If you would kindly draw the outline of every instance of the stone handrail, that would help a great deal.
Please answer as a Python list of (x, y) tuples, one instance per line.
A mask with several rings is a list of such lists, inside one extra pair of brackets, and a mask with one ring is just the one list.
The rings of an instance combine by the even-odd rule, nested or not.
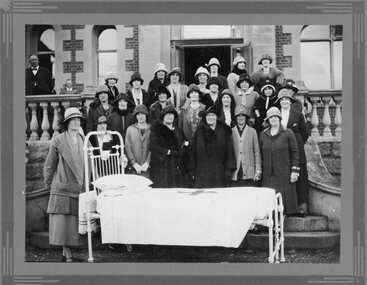
[[(77, 102), (86, 111), (90, 102), (94, 99), (94, 94), (88, 93), (83, 94), (59, 95), (38, 95), (26, 96), (26, 140), (33, 141), (42, 140), (50, 140), (52, 136), (59, 134), (61, 120), (65, 107)], [(297, 95), (303, 102), (307, 102), (308, 106), (306, 116), (310, 129), (311, 137), (316, 141), (341, 141), (341, 137), (342, 115), (341, 111), (342, 103), (342, 94), (341, 90), (301, 90)]]
[(319, 141), (341, 141), (342, 112), (342, 94), (341, 90), (313, 90), (309, 91), (303, 95), (306, 102), (308, 102), (310, 106), (308, 116), (308, 120), (311, 127), (311, 136), (314, 140)]
[(26, 98), (25, 114), (26, 122), (26, 140), (33, 141), (42, 140), (40, 141), (50, 140), (51, 136), (56, 136), (59, 132), (61, 128), (61, 124), (65, 108), (72, 104), (77, 104), (79, 108), (86, 110), (94, 97), (94, 94), (81, 94), (59, 95), (52, 95), (27, 95)]

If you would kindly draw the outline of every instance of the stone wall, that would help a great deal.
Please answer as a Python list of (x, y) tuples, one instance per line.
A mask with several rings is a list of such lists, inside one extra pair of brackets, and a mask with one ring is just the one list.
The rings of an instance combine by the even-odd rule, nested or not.
[(319, 145), (320, 152), (323, 158), (325, 165), (331, 174), (340, 181), (341, 177), (341, 155), (342, 143), (340, 142), (320, 142)]

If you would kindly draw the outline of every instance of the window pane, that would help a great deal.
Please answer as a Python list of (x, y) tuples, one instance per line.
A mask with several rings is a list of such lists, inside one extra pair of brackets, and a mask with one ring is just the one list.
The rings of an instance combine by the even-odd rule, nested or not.
[(229, 25), (186, 25), (184, 26), (183, 27), (183, 38), (187, 39), (200, 38), (227, 38), (231, 37), (231, 26)]
[(306, 87), (310, 89), (326, 89), (331, 88), (330, 65), (330, 55), (329, 42), (301, 42), (301, 75)]
[(55, 49), (55, 34), (54, 30), (50, 29), (46, 29), (42, 34), (40, 38), (41, 44), (44, 46), (39, 46), (39, 51), (54, 51)]
[(99, 84), (103, 84), (104, 82), (104, 77), (107, 72), (111, 71), (116, 72), (117, 70), (117, 52), (112, 52), (106, 53), (100, 52), (98, 55), (98, 76)]
[(301, 39), (329, 39), (330, 37), (330, 29), (328, 25), (312, 25), (305, 27), (301, 34)]
[(114, 29), (106, 29), (99, 35), (98, 42), (98, 50), (116, 50), (117, 48), (117, 39), (116, 30)]
[(342, 48), (342, 41), (338, 41), (334, 42), (334, 88), (337, 89), (341, 89), (342, 87), (342, 59), (343, 55)]

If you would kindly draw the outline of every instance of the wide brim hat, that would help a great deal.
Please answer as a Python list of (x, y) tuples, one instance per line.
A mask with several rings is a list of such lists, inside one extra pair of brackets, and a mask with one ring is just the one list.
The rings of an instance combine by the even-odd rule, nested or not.
[(203, 93), (200, 89), (198, 85), (194, 84), (191, 84), (188, 88), (188, 90), (186, 95), (189, 99), (190, 97), (190, 93), (193, 91), (197, 91), (199, 94), (199, 99), (203, 94)]
[(238, 82), (236, 84), (237, 87), (240, 88), (241, 83), (245, 81), (247, 81), (249, 83), (249, 87), (253, 86), (254, 84), (250, 77), (247, 73), (244, 73), (240, 75), (239, 78)]
[(157, 75), (155, 74), (159, 71), (163, 71), (167, 74), (168, 72), (164, 64), (162, 63), (158, 63), (155, 65), (155, 69), (154, 74)]
[(242, 106), (236, 106), (234, 114), (234, 118), (235, 117), (241, 114), (245, 115), (248, 118), (250, 118), (250, 113), (248, 109), (249, 108), (245, 108), (247, 107), (240, 105)]
[(171, 97), (171, 94), (167, 88), (163, 85), (159, 85), (157, 88), (156, 93), (155, 91), (155, 96), (154, 96), (156, 101), (158, 101), (158, 95), (162, 93), (165, 93), (167, 95), (167, 99)]
[(183, 75), (180, 68), (178, 67), (174, 67), (167, 75), (168, 79), (172, 74), (177, 73), (179, 74), (180, 80), (183, 76)]
[(263, 120), (266, 121), (268, 121), (270, 117), (274, 116), (278, 116), (281, 120), (281, 114), (280, 110), (276, 107), (271, 107), (271, 109), (270, 107), (266, 113), (267, 117)]
[(133, 98), (131, 98), (124, 93), (119, 93), (119, 94), (115, 99), (112, 105), (116, 107), (118, 106), (118, 102), (123, 99), (124, 100), (127, 102), (129, 108), (130, 107), (134, 104), (134, 103), (132, 99)]
[(171, 105), (167, 105), (167, 106), (163, 108), (160, 114), (160, 117), (163, 122), (163, 120), (165, 115), (169, 113), (170, 113), (174, 114), (175, 118), (178, 118), (178, 114), (175, 108)]
[(145, 105), (141, 104), (140, 104), (136, 106), (134, 110), (133, 115), (135, 116), (139, 113), (141, 113), (146, 115), (150, 114), (149, 113)]
[(206, 74), (208, 78), (210, 78), (210, 74), (207, 69), (203, 67), (199, 67), (196, 72), (194, 76), (197, 81), (198, 79), (199, 74)]
[(105, 81), (107, 81), (109, 79), (115, 79), (117, 83), (118, 80), (118, 78), (116, 74), (117, 73), (115, 73), (111, 71), (109, 72), (107, 72), (105, 76)]
[(216, 114), (219, 118), (220, 113), (218, 109), (217, 110), (216, 106), (213, 105), (206, 107), (204, 110), (199, 112), (199, 116), (203, 118), (205, 118), (207, 114), (212, 113)]
[(280, 99), (285, 98), (289, 98), (293, 103), (295, 100), (295, 98), (293, 98), (291, 92), (290, 94), (289, 90), (285, 89), (280, 89), (277, 95), (278, 98), (277, 98), (275, 102), (276, 102), (276, 103), (280, 101)]
[(101, 85), (96, 88), (96, 92), (95, 97), (99, 98), (97, 97), (102, 93), (104, 93), (109, 94), (110, 90), (109, 89), (106, 85)]
[(207, 68), (210, 68), (211, 65), (217, 65), (218, 67), (222, 67), (221, 66), (218, 59), (216, 58), (211, 58), (209, 61), (209, 63), (205, 65)]
[(235, 66), (240, 62), (244, 62), (247, 66), (247, 63), (244, 57), (240, 56), (236, 56), (233, 61), (233, 66)]
[(268, 59), (270, 62), (271, 64), (273, 61), (273, 60), (271, 56), (267, 54), (263, 54), (260, 58), (259, 62), (258, 60), (258, 65), (261, 65), (263, 60), (266, 59)]
[(84, 118), (78, 108), (74, 107), (70, 107), (65, 110), (63, 123), (65, 124), (67, 121), (73, 118), (77, 118), (84, 119)]
[(210, 85), (213, 84), (217, 84), (219, 87), (220, 90), (222, 87), (222, 85), (219, 80), (218, 77), (210, 77), (207, 82), (206, 88), (209, 89)]
[(292, 79), (287, 79), (284, 86), (283, 86), (278, 90), (285, 89), (292, 89), (296, 94), (299, 90), (299, 88), (298, 87)]
[(135, 81), (140, 81), (142, 86), (143, 82), (144, 84), (144, 80), (141, 77), (140, 73), (136, 73), (138, 72), (134, 73), (131, 75), (131, 79), (130, 79), (129, 83), (132, 87), (133, 84), (131, 84)]

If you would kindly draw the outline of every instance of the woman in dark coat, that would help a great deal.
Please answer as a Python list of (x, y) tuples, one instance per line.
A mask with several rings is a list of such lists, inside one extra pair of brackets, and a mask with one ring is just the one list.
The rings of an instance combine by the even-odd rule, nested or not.
[(161, 121), (161, 113), (164, 108), (169, 105), (173, 106), (170, 101), (171, 100), (167, 100), (172, 96), (168, 90), (165, 86), (161, 85), (157, 89), (153, 100), (154, 102), (151, 106), (149, 113), (149, 118), (150, 122), (152, 125), (157, 121)]
[(132, 113), (133, 111), (137, 105), (141, 104), (145, 105), (148, 110), (149, 110), (151, 104), (153, 103), (151, 98), (147, 91), (140, 87), (143, 85), (144, 81), (139, 73), (135, 72), (131, 77), (131, 79), (129, 82), (132, 88), (125, 93), (132, 103), (131, 110)]
[(167, 86), (171, 83), (170, 82), (169, 78), (166, 77), (168, 72), (164, 64), (162, 63), (158, 63), (155, 65), (154, 78), (149, 82), (148, 89), (149, 98), (153, 98), (154, 97), (158, 87), (159, 86), (164, 85), (162, 86)]
[(291, 105), (296, 102), (293, 97), (291, 93), (286, 89), (279, 90), (277, 104), (279, 104), (282, 118), (281, 123), (283, 128), (287, 128), (292, 130), (296, 138), (299, 152), (299, 160), (300, 174), (296, 184), (298, 203), (299, 208), (298, 213), (300, 217), (304, 217), (307, 212), (308, 198), (309, 191), (308, 180), (307, 162), (305, 153), (304, 146), (309, 136), (306, 124), (302, 113), (292, 109)]
[(267, 112), (267, 118), (264, 120), (269, 123), (269, 127), (260, 134), (259, 141), (259, 146), (261, 151), (263, 168), (262, 179), (262, 186), (272, 188), (278, 193), (281, 193), (283, 201), (285, 213), (287, 215), (292, 215), (298, 213), (297, 192), (296, 194), (295, 184), (299, 175), (299, 153), (296, 139), (292, 131), (288, 129), (284, 129), (280, 122), (281, 118), (281, 114), (278, 108), (272, 107)]
[(236, 125), (236, 121), (234, 115), (236, 105), (234, 97), (229, 89), (224, 89), (221, 94), (218, 101), (217, 106), (218, 109), (220, 113), (219, 118), (219, 120), (232, 128), (232, 127)]
[(107, 116), (107, 124), (110, 130), (119, 132), (122, 136), (125, 141), (126, 129), (134, 123), (135, 119), (132, 113), (132, 107), (133, 103), (132, 103), (125, 93), (120, 93), (117, 97), (113, 105), (112, 113)]
[(236, 168), (236, 164), (232, 139), (231, 128), (218, 120), (218, 110), (212, 105), (203, 112), (202, 120), (194, 135), (190, 153), (190, 162), (188, 168), (190, 172), (190, 176), (194, 179), (194, 184), (196, 188), (224, 187), (229, 185), (232, 173)]
[(78, 230), (79, 223), (78, 216), (78, 210), (79, 194), (85, 190), (84, 167), (84, 154), (83, 150), (84, 136), (79, 133), (80, 121), (83, 117), (77, 108), (72, 107), (65, 110), (65, 117), (63, 124), (68, 129), (52, 139), (47, 157), (44, 166), (44, 175), (47, 189), (50, 189), (50, 195), (48, 203), (47, 212), (49, 215), (49, 243), (52, 245), (63, 246), (63, 260), (67, 262), (73, 262), (73, 257), (71, 251), (71, 247), (81, 245)]
[(153, 187), (160, 188), (176, 188), (187, 187), (187, 176), (185, 170), (185, 161), (188, 148), (188, 143), (181, 129), (174, 126), (174, 121), (178, 116), (177, 112), (173, 106), (171, 105), (165, 107), (162, 111), (161, 117), (162, 123), (158, 121), (155, 122), (151, 130), (150, 142), (151, 160), (151, 180), (154, 182)]
[(119, 91), (116, 85), (118, 81), (117, 75), (113, 72), (111, 71), (107, 73), (105, 77), (105, 85), (107, 86), (108, 90), (108, 99), (111, 104), (112, 104), (119, 93)]

